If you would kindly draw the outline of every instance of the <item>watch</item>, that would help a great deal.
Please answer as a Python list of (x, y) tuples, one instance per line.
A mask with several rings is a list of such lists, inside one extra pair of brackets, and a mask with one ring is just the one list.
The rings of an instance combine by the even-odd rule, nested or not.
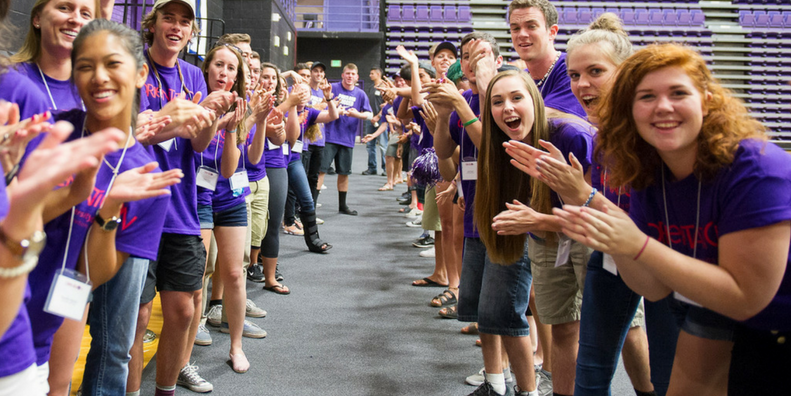
[(0, 267), (0, 278), (13, 278), (30, 272), (37, 264), (39, 255), (43, 249), (46, 243), (46, 234), (42, 231), (36, 231), (29, 237), (20, 241), (16, 241), (9, 238), (0, 227), (0, 242), (19, 260), (23, 262), (20, 265), (8, 268)]
[(115, 216), (108, 220), (103, 219), (100, 214), (97, 213), (95, 217), (96, 222), (103, 231), (109, 232), (115, 230), (121, 222), (121, 220), (119, 217)]

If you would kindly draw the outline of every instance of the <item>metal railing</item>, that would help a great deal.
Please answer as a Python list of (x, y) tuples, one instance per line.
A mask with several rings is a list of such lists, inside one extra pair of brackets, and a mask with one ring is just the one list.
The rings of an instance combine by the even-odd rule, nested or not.
[(296, 6), (296, 17), (293, 22), (298, 31), (329, 31), (352, 32), (379, 32), (380, 0), (372, 0), (347, 1), (341, 0), (324, 0), (323, 5), (315, 6)]

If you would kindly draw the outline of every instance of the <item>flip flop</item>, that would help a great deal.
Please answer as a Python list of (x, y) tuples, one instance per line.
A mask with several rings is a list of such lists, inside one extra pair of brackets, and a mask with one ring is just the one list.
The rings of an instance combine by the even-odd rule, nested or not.
[(428, 278), (423, 278), (422, 281), (426, 282), (423, 284), (417, 284), (414, 282), (419, 282), (420, 280), (413, 281), (412, 286), (419, 287), (441, 287), (445, 288), (449, 286), (447, 285), (443, 285), (436, 282)]
[(384, 186), (380, 188), (379, 187), (378, 191), (392, 191), (394, 188), (391, 186)]
[(462, 328), (461, 331), (462, 334), (475, 335), (479, 334), (477, 322), (474, 322), (469, 324), (469, 325)]
[(281, 284), (277, 284), (277, 285), (268, 286), (264, 286), (263, 289), (272, 292), (283, 295), (287, 295), (290, 294), (290, 290), (285, 288), (285, 286)]

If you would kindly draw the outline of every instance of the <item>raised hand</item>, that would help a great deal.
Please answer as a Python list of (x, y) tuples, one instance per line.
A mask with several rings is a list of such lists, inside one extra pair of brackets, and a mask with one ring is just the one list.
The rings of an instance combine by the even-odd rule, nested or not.
[(421, 116), (424, 120), (428, 129), (430, 134), (434, 134), (438, 114), (434, 106), (429, 101), (425, 101), (422, 106), (422, 108), (419, 112)]
[(331, 84), (325, 79), (324, 80), (320, 82), (318, 87), (323, 93), (325, 100), (332, 100), (333, 97), (332, 88)]
[(17, 104), (2, 101), (0, 104), (0, 124), (6, 124), (0, 127), (0, 163), (4, 169), (4, 173), (10, 172), (19, 162), (24, 154), (27, 145), (30, 141), (41, 133), (49, 131), (52, 125), (47, 122), (51, 115), (48, 111), (20, 122), (19, 117), (19, 109)]
[(125, 171), (117, 176), (111, 188), (106, 197), (106, 204), (121, 204), (127, 202), (137, 201), (159, 196), (170, 194), (169, 186), (179, 183), (184, 173), (179, 169), (174, 169), (159, 173), (150, 173), (158, 167), (157, 162), (152, 162), (143, 166)]
[(424, 84), (423, 88), (421, 92), (429, 94), (423, 99), (426, 101), (430, 101), (439, 115), (448, 115), (454, 110), (458, 108), (461, 104), (466, 102), (456, 86), (443, 75), (443, 76), (440, 80), (444, 82), (435, 82)]
[[(396, 49), (397, 53), (408, 63), (411, 65), (417, 64), (418, 63), (418, 59), (414, 52), (410, 50), (406, 50), (406, 48), (402, 45), (400, 45), (396, 47)], [(413, 74), (417, 74), (414, 71)]]

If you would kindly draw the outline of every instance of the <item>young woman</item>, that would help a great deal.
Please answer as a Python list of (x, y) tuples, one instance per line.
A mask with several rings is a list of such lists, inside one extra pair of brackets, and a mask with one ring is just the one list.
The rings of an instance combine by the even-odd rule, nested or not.
[(748, 115), (746, 108), (714, 79), (701, 56), (689, 48), (670, 44), (649, 46), (630, 57), (620, 66), (611, 91), (601, 99), (599, 113), (601, 130), (597, 140), (597, 156), (603, 158), (611, 186), (632, 188), (629, 215), (609, 203), (600, 210), (570, 206), (558, 211), (565, 234), (613, 257), (619, 272), (631, 289), (653, 302), (671, 296), (681, 326), (668, 394), (783, 394), (789, 387), (790, 350), (785, 340), (791, 329), (791, 277), (788, 270), (791, 229), (791, 165), (787, 153), (765, 140), (764, 128)]
[[(328, 109), (321, 111), (306, 106), (310, 100), (310, 96), (306, 94), (300, 103), (290, 108), (287, 121), (287, 134), (295, 138), (289, 141), (291, 151), (287, 168), (289, 185), (294, 192), (299, 203), (300, 215), (304, 228), (304, 235), (306, 244), (311, 252), (322, 253), (333, 247), (320, 239), (317, 224), (314, 204), (306, 173), (301, 158), (301, 153), (307, 150), (307, 142), (316, 138), (315, 134), (319, 130), (314, 125), (333, 121), (339, 117), (335, 104), (332, 98), (332, 86), (325, 80), (319, 87), (323, 92), (325, 100), (328, 104)], [(297, 85), (304, 91), (310, 92), (310, 87), (305, 83)], [(294, 218), (284, 220), (286, 228), (294, 224)], [(305, 135), (310, 130), (314, 132), (312, 136)], [(292, 131), (299, 128), (298, 134)]]
[[(60, 189), (60, 197), (45, 210), (45, 227), (50, 239), (42, 254), (41, 264), (30, 275), (31, 298), (26, 304), (33, 328), (33, 337), (41, 379), (46, 387), (50, 348), (55, 331), (60, 327), (64, 315), (80, 320), (87, 300), (60, 309), (54, 302), (59, 296), (49, 296), (52, 285), (64, 281), (62, 273), (79, 269), (95, 287), (111, 280), (130, 256), (154, 261), (168, 203), (169, 186), (178, 182), (182, 175), (180, 170), (157, 173), (157, 165), (133, 136), (137, 93), (148, 75), (138, 34), (124, 26), (104, 20), (96, 20), (88, 25), (75, 42), (72, 55), (73, 79), (88, 112), (78, 109), (56, 115), (56, 119), (67, 120), (75, 126), (70, 141), (115, 127), (125, 133), (121, 149), (106, 156), (98, 167), (75, 175), (72, 185)], [(83, 188), (91, 191), (89, 198), (72, 207), (71, 201)], [(112, 295), (122, 301), (131, 300), (131, 306), (139, 303), (139, 295)], [(109, 298), (108, 293), (99, 293), (94, 298), (103, 300)], [(29, 147), (29, 151), (38, 144), (35, 140)], [(133, 329), (134, 317), (128, 324)]]
[(100, 0), (37, 0), (30, 13), (30, 23), (25, 41), (16, 54), (11, 57), (12, 62), (17, 63), (19, 71), (33, 81), (47, 98), (50, 110), (67, 110), (78, 108), (84, 109), (77, 91), (70, 78), (72, 70), (71, 53), (74, 40), (84, 25), (100, 15)]
[[(639, 308), (641, 297), (628, 288), (616, 271), (603, 265), (605, 259), (600, 252), (594, 252), (587, 266), (580, 322), (580, 341), (575, 384), (575, 395), (609, 395), (611, 381), (617, 366), (619, 352), (623, 347), (624, 365), (637, 394), (649, 394), (654, 389), (650, 381), (652, 373), (658, 394), (665, 395), (672, 362), (672, 348), (657, 349), (650, 357), (657, 363), (656, 370), (649, 370), (646, 336), (642, 329), (643, 315)], [(603, 89), (610, 83), (618, 65), (632, 54), (632, 46), (617, 16), (606, 12), (586, 29), (571, 38), (567, 48), (567, 65), (571, 83), (571, 89), (588, 115), (588, 121), (597, 124), (596, 112)], [(537, 169), (536, 159), (547, 153), (526, 144), (509, 143), (507, 151), (528, 168), (528, 174), (545, 182), (568, 204), (581, 205), (585, 203), (592, 189), (579, 168), (574, 169), (551, 143), (542, 142), (557, 158), (542, 160), (544, 165)], [(591, 172), (592, 186), (603, 195), (595, 195), (588, 206), (601, 208), (602, 198), (608, 199), (628, 212), (629, 206), (629, 192), (610, 187), (606, 179), (607, 172), (603, 171), (598, 160), (594, 157)], [(654, 322), (650, 327), (658, 337), (676, 337), (671, 322), (667, 316), (656, 313), (668, 311), (654, 309)], [(577, 176), (572, 179), (548, 179), (546, 175), (551, 172)], [(668, 346), (657, 339), (657, 345)], [(669, 354), (669, 359), (658, 359)]]

